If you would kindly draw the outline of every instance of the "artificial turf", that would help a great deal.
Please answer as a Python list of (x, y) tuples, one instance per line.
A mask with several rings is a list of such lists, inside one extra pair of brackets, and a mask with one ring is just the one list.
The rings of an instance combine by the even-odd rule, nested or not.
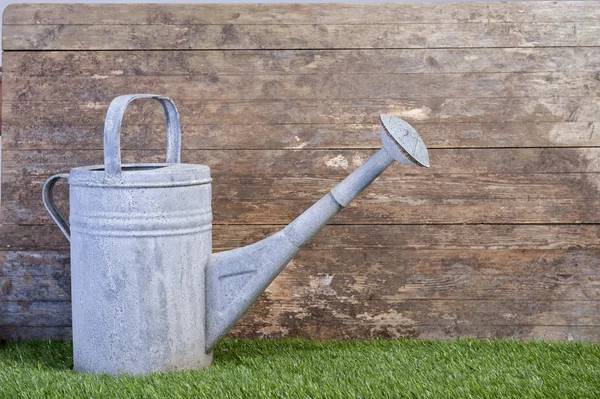
[(292, 339), (278, 340), (224, 340), (216, 347), (213, 366), (199, 371), (154, 374), (142, 377), (119, 377), (77, 374), (72, 371), (72, 345), (64, 342), (40, 342), (0, 345), (0, 398), (303, 398), (600, 398), (600, 345), (569, 342), (556, 343), (540, 342), (522, 343), (510, 340), (486, 341), (469, 340), (445, 341), (376, 340), (367, 342), (343, 341), (325, 343)]

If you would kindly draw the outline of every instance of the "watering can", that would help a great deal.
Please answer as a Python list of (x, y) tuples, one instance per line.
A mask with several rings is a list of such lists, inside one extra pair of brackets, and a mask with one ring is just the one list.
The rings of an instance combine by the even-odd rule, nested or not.
[[(384, 146), (339, 184), (282, 230), (254, 244), (212, 255), (211, 221), (211, 178), (208, 166), (180, 163), (181, 137), (179, 115), (175, 105), (168, 97), (147, 94), (117, 96), (108, 107), (104, 129), (104, 165), (72, 168), (69, 174), (57, 174), (47, 180), (43, 188), (43, 204), (71, 244), (72, 331), (75, 370), (82, 372), (137, 375), (160, 371), (198, 369), (211, 364), (213, 348), (304, 245), (332, 218), (345, 207), (394, 161), (413, 166), (429, 167), (428, 152), (417, 132), (407, 123), (393, 116), (381, 115), (380, 135)], [(156, 99), (162, 107), (166, 121), (166, 163), (120, 164), (120, 127), (125, 110), (131, 102), (139, 99)], [(68, 222), (60, 213), (53, 200), (53, 187), (60, 178), (66, 179), (70, 187), (70, 214)]]

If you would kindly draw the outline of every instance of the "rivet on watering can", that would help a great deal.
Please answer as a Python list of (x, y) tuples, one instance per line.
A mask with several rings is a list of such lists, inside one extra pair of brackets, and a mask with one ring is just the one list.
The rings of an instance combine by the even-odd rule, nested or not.
[[(74, 368), (83, 372), (136, 375), (159, 371), (196, 369), (212, 364), (212, 349), (301, 248), (333, 217), (345, 207), (394, 161), (413, 166), (429, 166), (427, 148), (417, 133), (407, 122), (388, 115), (381, 115), (380, 134), (384, 147), (284, 229), (256, 244), (212, 255), (211, 225), (212, 221), (210, 169), (205, 165), (180, 164), (181, 140), (179, 117), (175, 105), (169, 98), (148, 94), (118, 96), (110, 105), (105, 121), (104, 140), (104, 165), (74, 168), (67, 174), (54, 175), (47, 180), (43, 189), (43, 200), (48, 211), (71, 243), (71, 262)], [(120, 127), (126, 107), (136, 99), (158, 99), (165, 114), (167, 134), (167, 163), (135, 164), (122, 165), (120, 155)], [(59, 178), (67, 179), (70, 186), (70, 213), (69, 222), (60, 214), (53, 200), (52, 189)]]

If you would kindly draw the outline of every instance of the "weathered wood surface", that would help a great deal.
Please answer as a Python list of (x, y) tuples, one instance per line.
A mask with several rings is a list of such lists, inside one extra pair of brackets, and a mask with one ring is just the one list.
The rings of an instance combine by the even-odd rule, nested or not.
[[(497, 149), (431, 150), (432, 169), (406, 172), (406, 168), (395, 164), (332, 223), (337, 224), (467, 223), (513, 223), (515, 219), (522, 223), (600, 223), (596, 206), (600, 206), (600, 148), (575, 148), (569, 149), (547, 148), (543, 149)], [(287, 223), (325, 194), (339, 181), (368, 158), (372, 151), (347, 150), (327, 151), (231, 151), (183, 151), (183, 162), (202, 163), (211, 167), (213, 180), (213, 212), (215, 224), (276, 224)], [(41, 202), (40, 188), (47, 176), (58, 171), (69, 171), (65, 166), (97, 164), (102, 162), (102, 151), (61, 151), (5, 151), (4, 164), (3, 221), (10, 224), (29, 224), (52, 223)], [(162, 150), (123, 153), (123, 159), (128, 162), (159, 162), (165, 157)], [(67, 210), (67, 187), (64, 183), (56, 196), (61, 209)], [(32, 168), (20, 168), (22, 164), (36, 165)]]
[[(344, 337), (361, 338), (356, 332), (369, 328), (380, 329), (390, 336), (419, 336), (414, 329), (466, 326), (472, 328), (479, 327), (480, 333), (495, 327), (511, 327), (520, 334), (537, 326), (556, 329), (567, 326), (581, 327), (598, 326), (598, 288), (600, 278), (597, 274), (599, 250), (540, 250), (525, 252), (518, 250), (447, 250), (387, 251), (382, 258), (382, 250), (350, 250), (340, 254), (337, 249), (304, 250), (266, 291), (239, 326), (257, 326), (255, 334), (265, 328), (282, 327), (276, 334), (280, 336), (304, 334), (301, 330), (319, 328), (344, 329)], [(6, 296), (0, 304), (4, 312), (6, 325), (39, 327), (54, 323), (53, 327), (67, 327), (70, 322), (70, 303), (63, 298), (68, 297), (68, 255), (49, 252), (1, 252), (3, 264), (1, 286)], [(43, 290), (23, 301), (20, 286), (33, 279)], [(344, 269), (326, 265), (342, 262)], [(539, 300), (532, 303), (532, 294)], [(515, 280), (515, 273), (523, 277)], [(443, 314), (443, 323), (437, 320)]]
[[(576, 251), (554, 250), (524, 252), (520, 250), (482, 250), (428, 249), (411, 250), (392, 248), (380, 255), (377, 250), (350, 249), (342, 253), (329, 249), (317, 249), (311, 251), (305, 250), (290, 265), (267, 292), (270, 299), (279, 302), (294, 300), (316, 301), (323, 296), (330, 296), (355, 303), (363, 303), (373, 300), (394, 304), (408, 300), (528, 300), (532, 295), (552, 301), (562, 300), (575, 301), (600, 300), (599, 249), (589, 249)], [(68, 252), (41, 251), (0, 251), (1, 270), (0, 283), (1, 301), (64, 301), (70, 299), (69, 261)], [(331, 267), (343, 263), (343, 270)], [(514, 273), (523, 277), (515, 281)], [(392, 266), (382, 268), (383, 263)]]
[[(346, 326), (342, 330), (338, 326), (318, 325), (308, 326), (292, 331), (275, 326), (238, 325), (230, 333), (231, 337), (258, 338), (270, 337), (274, 338), (291, 336), (312, 339), (317, 336), (323, 339), (365, 339), (379, 337), (406, 337), (422, 339), (452, 339), (468, 337), (483, 339), (514, 338), (527, 340), (536, 339), (555, 341), (575, 340), (580, 341), (598, 341), (598, 328), (581, 326), (532, 326), (528, 327), (502, 326), (496, 326), (492, 329), (487, 326), (473, 326), (456, 324), (448, 326), (417, 326), (404, 329), (400, 327), (391, 328), (384, 326)], [(20, 341), (61, 339), (66, 340), (71, 338), (71, 326), (66, 327), (7, 327), (2, 331), (7, 341)]]
[[(600, 97), (600, 80), (597, 72), (538, 72), (524, 74), (514, 73), (424, 74), (394, 74), (372, 73), (344, 74), (258, 75), (194, 75), (183, 78), (179, 76), (118, 76), (104, 82), (110, 75), (95, 75), (96, 78), (67, 76), (63, 77), (17, 77), (8, 82), (10, 88), (4, 101), (51, 101), (59, 97), (61, 101), (78, 102), (103, 101), (116, 97), (120, 93), (135, 90), (146, 92), (155, 90), (171, 97), (176, 96), (182, 100), (234, 100), (313, 99), (319, 101), (357, 99), (422, 99), (434, 97), (513, 97)], [(238, 87), (244, 87), (243, 92), (238, 91)]]
[[(239, 125), (195, 125), (190, 122), (183, 125), (183, 150), (270, 150), (349, 149), (380, 149), (381, 142), (376, 133), (380, 127), (376, 124), (303, 124)], [(565, 147), (596, 147), (600, 145), (600, 122), (448, 122), (441, 123), (412, 123), (431, 149), (450, 148), (493, 148), (518, 147), (522, 148)], [(102, 122), (85, 126), (14, 123), (3, 125), (3, 147), (7, 150), (54, 150), (62, 148), (73, 150), (102, 150), (103, 134)], [(122, 148), (144, 150), (148, 149), (162, 150), (164, 146), (164, 125), (135, 125), (125, 121), (121, 131)]]
[[(470, 249), (484, 249), (488, 250), (515, 249), (526, 251), (537, 249), (549, 250), (560, 249), (564, 250), (594, 248), (599, 248), (600, 226), (596, 224), (573, 224), (541, 225), (516, 224), (504, 225), (476, 224), (436, 225), (411, 224), (405, 225), (327, 225), (315, 239), (309, 242), (306, 247), (310, 250), (347, 250), (351, 249), (378, 250), (386, 251), (393, 248), (406, 250), (429, 249), (465, 250)], [(31, 226), (0, 225), (0, 250), (11, 251), (67, 250), (70, 244), (55, 225)], [(213, 230), (213, 249), (218, 252), (251, 244), (268, 236), (282, 229), (283, 225), (214, 225)]]
[(346, 24), (339, 20), (339, 24), (267, 25), (138, 25), (3, 25), (3, 49), (10, 50), (155, 50), (220, 49), (224, 50), (243, 49), (352, 49), (364, 48), (371, 49), (509, 47), (533, 47), (598, 46), (600, 42), (600, 27), (597, 22), (507, 23), (440, 23), (385, 24), (375, 23), (370, 25)]
[(500, 22), (564, 22), (587, 21), (595, 22), (600, 16), (597, 2), (575, 1), (542, 1), (530, 3), (526, 2), (509, 4), (497, 2), (480, 5), (457, 3), (419, 4), (396, 4), (392, 3), (372, 4), (298, 4), (291, 5), (273, 4), (238, 4), (232, 7), (212, 4), (171, 6), (154, 4), (103, 5), (91, 4), (70, 5), (66, 4), (49, 5), (43, 4), (33, 7), (23, 4), (13, 4), (7, 7), (4, 19), (4, 25), (94, 25), (165, 25), (214, 24), (256, 24), (263, 25), (337, 23), (355, 24), (416, 23), (477, 23)]
[[(361, 124), (365, 123), (376, 124), (380, 113), (389, 113), (414, 122), (453, 123), (516, 122), (597, 122), (600, 111), (600, 101), (594, 97), (552, 97), (530, 98), (523, 97), (471, 98), (457, 98), (397, 99), (346, 99), (334, 100), (294, 99), (232, 100), (182, 100), (177, 102), (181, 118), (196, 124), (251, 125), (276, 124), (333, 124), (338, 123)], [(102, 123), (110, 101), (69, 102), (57, 100), (53, 101), (31, 101), (3, 102), (2, 111), (7, 125), (12, 125), (25, 114), (29, 118), (23, 122), (29, 126), (42, 124), (47, 126), (74, 125), (84, 125), (96, 120)], [(128, 112), (124, 124), (141, 123), (160, 124), (164, 120), (159, 107), (135, 103)], [(5, 91), (10, 89), (10, 83), (6, 83)]]
[[(512, 325), (527, 327), (539, 325), (544, 326), (598, 326), (600, 322), (600, 301), (578, 301), (532, 302), (520, 300), (497, 301), (493, 300), (405, 300), (390, 304), (382, 301), (369, 299), (367, 305), (336, 298), (335, 294), (318, 297), (314, 301), (306, 298), (286, 301), (271, 300), (267, 291), (240, 321), (240, 325), (263, 324), (268, 323), (285, 328), (285, 324), (294, 329), (294, 324), (321, 325), (342, 328), (346, 325), (373, 325), (408, 328), (418, 325), (434, 325), (441, 323), (446, 325), (465, 324), (488, 327)], [(0, 301), (0, 322), (3, 326), (44, 327), (61, 327), (70, 324), (71, 306), (70, 301)]]
[[(387, 251), (391, 249), (413, 250), (422, 249), (464, 250), (473, 249), (496, 250), (504, 249), (530, 251), (535, 250), (567, 250), (600, 248), (600, 226), (596, 224), (514, 224), (502, 225), (480, 224), (432, 225), (415, 224), (411, 225), (328, 225), (306, 246), (307, 250), (342, 250), (358, 249)], [(57, 250), (64, 251), (69, 248), (69, 244), (57, 227), (53, 225), (31, 226), (2, 225), (0, 229), (0, 250), (11, 251), (46, 251)], [(285, 226), (279, 225), (214, 225), (213, 230), (213, 249), (218, 252), (250, 244), (278, 231)]]
[(103, 51), (79, 51), (75, 52), (55, 51), (32, 52), (24, 51), (14, 51), (9, 58), (3, 61), (3, 70), (15, 78), (36, 77), (52, 77), (63, 78), (67, 76), (94, 77), (100, 80), (110, 77), (112, 83), (115, 77), (120, 77), (222, 75), (313, 75), (372, 73), (385, 74), (505, 73), (574, 72), (597, 72), (600, 62), (600, 49), (593, 47), (569, 47), (561, 48), (534, 48), (413, 49), (403, 50), (394, 49), (376, 50), (289, 50), (197, 51), (145, 51), (141, 52)]
[[(183, 161), (210, 165), (213, 178), (214, 250), (220, 251), (250, 244), (282, 228), (379, 148), (378, 113), (389, 113), (408, 120), (421, 134), (430, 149), (432, 169), (418, 170), (394, 165), (307, 245), (231, 333), (238, 337), (372, 338), (377, 337), (450, 338), (465, 337), (600, 341), (600, 221), (599, 217), (600, 139), (600, 1), (505, 3), (234, 5), (10, 5), (4, 15), (3, 39), (4, 57), (2, 191), (0, 238), (0, 340), (69, 338), (70, 326), (68, 243), (43, 210), (39, 191), (46, 176), (76, 166), (102, 163), (102, 121), (111, 98), (126, 92), (157, 92), (171, 96), (179, 106), (183, 129)], [(164, 153), (163, 116), (158, 106), (139, 103), (128, 109), (122, 136), (124, 161), (160, 161)], [(57, 195), (61, 209), (68, 210), (66, 184), (59, 184)]]

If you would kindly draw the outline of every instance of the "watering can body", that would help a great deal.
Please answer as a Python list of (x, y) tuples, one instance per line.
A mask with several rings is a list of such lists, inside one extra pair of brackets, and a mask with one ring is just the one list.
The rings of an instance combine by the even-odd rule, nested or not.
[[(212, 255), (211, 222), (211, 186), (210, 169), (206, 166), (180, 163), (181, 135), (177, 109), (171, 100), (162, 96), (141, 94), (116, 97), (109, 107), (104, 125), (104, 165), (74, 168), (67, 174), (54, 175), (47, 180), (43, 188), (43, 201), (48, 211), (71, 243), (71, 272), (74, 369), (83, 372), (138, 375), (161, 371), (198, 369), (211, 364), (213, 347), (228, 331), (306, 242), (374, 180), (395, 160), (408, 165), (428, 166), (427, 149), (412, 127), (399, 119), (383, 115), (380, 133), (384, 147), (322, 198), (282, 230), (254, 244)], [(137, 99), (155, 99), (162, 105), (166, 121), (166, 162), (158, 164), (120, 164), (120, 125), (128, 104)], [(68, 220), (61, 215), (53, 200), (53, 187), (60, 178), (68, 180), (70, 188), (70, 214)]]
[[(95, 180), (93, 175), (104, 172), (85, 168), (72, 169), (69, 177), (71, 205), (70, 212), (71, 233), (72, 293), (74, 360), (75, 370), (91, 372), (142, 374), (147, 372), (198, 368), (210, 364), (211, 356), (205, 352), (205, 270), (212, 252), (211, 233), (211, 188), (208, 168), (191, 165), (176, 164), (167, 166), (157, 166), (156, 173), (149, 170), (123, 172), (125, 179), (117, 184)], [(140, 165), (127, 168), (149, 167)]]
[[(128, 96), (111, 105), (105, 127), (105, 165), (73, 168), (68, 175), (55, 175), (46, 182), (44, 198), (52, 213), (60, 216), (51, 197), (53, 184), (60, 178), (68, 179), (70, 190), (70, 221), (56, 220), (71, 242), (72, 326), (75, 371), (115, 374), (144, 374), (149, 372), (201, 368), (211, 363), (211, 354), (205, 350), (205, 272), (212, 250), (211, 225), (212, 221), (210, 169), (204, 165), (179, 164), (179, 123), (176, 109), (170, 100), (157, 96)], [(119, 120), (128, 104), (136, 98), (156, 98), (162, 103), (167, 121), (167, 163), (121, 165), (119, 154)]]

